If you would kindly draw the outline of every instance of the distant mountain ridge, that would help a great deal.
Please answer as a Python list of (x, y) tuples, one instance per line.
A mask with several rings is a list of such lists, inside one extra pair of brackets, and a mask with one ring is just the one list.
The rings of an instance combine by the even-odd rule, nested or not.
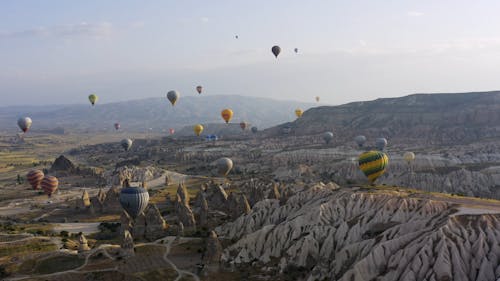
[(396, 140), (410, 139), (426, 141), (437, 144), (448, 144), (472, 142), (482, 139), (500, 137), (500, 91), (488, 92), (461, 93), (451, 94), (415, 94), (398, 98), (384, 98), (363, 102), (355, 102), (338, 106), (322, 106), (306, 110), (301, 118), (293, 122), (283, 124), (265, 131), (265, 135), (280, 135), (287, 126), (291, 128), (291, 134), (297, 135), (318, 134), (327, 131), (333, 131), (336, 139), (350, 140), (356, 135), (362, 134), (371, 138), (384, 137)]
[(170, 128), (180, 129), (186, 126), (191, 126), (198, 123), (223, 123), (220, 113), (223, 108), (231, 108), (234, 112), (232, 123), (237, 123), (245, 121), (261, 128), (267, 128), (294, 119), (294, 110), (299, 107), (305, 110), (314, 104), (294, 101), (287, 101), (245, 96), (230, 95), (206, 96), (181, 96), (174, 108), (165, 97), (151, 98), (103, 104), (89, 105), (72, 105), (13, 107), (0, 108), (0, 130), (17, 130), (16, 120), (20, 116), (29, 116), (34, 120), (32, 130), (61, 127), (68, 131), (112, 131), (114, 122), (119, 122), (123, 131), (138, 131), (142, 132), (150, 128), (156, 131), (166, 131)]

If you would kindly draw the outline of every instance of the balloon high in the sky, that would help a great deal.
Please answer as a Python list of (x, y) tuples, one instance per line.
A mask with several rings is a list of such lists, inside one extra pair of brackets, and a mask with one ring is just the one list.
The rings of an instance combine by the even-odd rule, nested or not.
[(375, 144), (376, 148), (381, 151), (383, 151), (387, 145), (388, 142), (387, 141), (385, 138), (377, 138)]
[(217, 160), (216, 159), (217, 172), (222, 176), (227, 176), (228, 172), (229, 173), (233, 166), (233, 163), (231, 159), (224, 157)]
[(204, 128), (203, 127), (201, 124), (198, 124), (194, 126), (193, 129), (194, 133), (198, 136), (200, 136), (200, 135), (202, 132)]
[(235, 38), (238, 39), (240, 37), (237, 35), (235, 35)]
[(58, 188), (58, 183), (59, 183), (57, 178), (53, 176), (46, 176), (42, 179), (41, 184), (41, 186), (43, 190), (48, 196), (49, 198)]
[(333, 139), (334, 135), (332, 132), (325, 132), (322, 137), (323, 139), (326, 143), (326, 144), (330, 144), (328, 143)]
[(18, 125), (21, 130), (26, 133), (28, 131), (32, 124), (32, 121), (30, 117), (21, 117), (23, 118), (19, 118), (17, 122)]
[(98, 96), (94, 94), (92, 94), (88, 96), (88, 98), (92, 106), (94, 106), (97, 101), (98, 101)]
[(300, 118), (303, 114), (303, 110), (299, 108), (298, 107), (295, 111), (295, 114), (297, 118)]
[(233, 116), (233, 111), (230, 109), (225, 109), (221, 111), (221, 115), (225, 122), (228, 123), (229, 123)]
[(406, 152), (403, 154), (403, 158), (409, 165), (413, 160), (414, 162), (415, 157), (415, 154), (412, 152)]
[(299, 49), (298, 51), (298, 48), (294, 48), (294, 52), (297, 53), (298, 53)]
[(149, 193), (145, 188), (141, 187), (125, 187), (121, 189), (119, 200), (122, 207), (131, 217), (135, 219), (138, 215), (142, 213), (147, 206), (149, 201)]
[(380, 151), (376, 151), (372, 150), (373, 151), (368, 151), (363, 153), (359, 156), (358, 161), (359, 167), (371, 183), (372, 183), (380, 176), (385, 172), (386, 167), (388, 163), (388, 158), (386, 154)]
[(356, 139), (354, 139), (358, 146), (358, 147), (362, 148), (366, 141), (366, 137), (362, 135), (359, 135), (354, 138)]
[(177, 91), (173, 90), (167, 93), (167, 98), (171, 103), (173, 107), (179, 98), (180, 96), (180, 93)]
[(276, 45), (272, 47), (271, 50), (275, 57), (277, 58), (281, 51), (281, 48), (278, 46)]
[(28, 172), (27, 176), (26, 176), (28, 181), (34, 190), (35, 189), (40, 189), (40, 185), (44, 177), (44, 173), (42, 171), (38, 170), (30, 170), (32, 171)]
[(120, 124), (118, 123), (114, 123), (114, 126), (116, 130), (120, 129)]
[(203, 89), (203, 87), (202, 86), (198, 86), (197, 85), (196, 90), (198, 93), (199, 94), (201, 94)]
[(258, 128), (254, 126), (254, 127), (251, 128), (252, 133), (257, 133), (258, 132)]
[(133, 141), (131, 139), (127, 138), (125, 139), (123, 139), (120, 144), (121, 144), (122, 147), (125, 151), (129, 151), (133, 143)]
[(320, 101), (320, 97), (318, 96), (315, 97), (316, 102), (319, 102)]
[(171, 128), (170, 127), (169, 132), (172, 136), (175, 132), (175, 129)]

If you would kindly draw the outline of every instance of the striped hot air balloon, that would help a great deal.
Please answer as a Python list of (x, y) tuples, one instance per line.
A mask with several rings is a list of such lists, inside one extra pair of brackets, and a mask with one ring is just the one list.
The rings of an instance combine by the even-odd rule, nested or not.
[(119, 199), (122, 207), (129, 215), (135, 219), (140, 213), (142, 213), (147, 206), (149, 201), (149, 193), (145, 188), (141, 187), (126, 187), (122, 188)]
[(388, 158), (386, 154), (380, 151), (376, 151), (372, 150), (373, 151), (368, 151), (361, 154), (358, 159), (359, 167), (371, 183), (372, 183), (380, 176), (385, 172), (386, 167), (388, 163)]
[(52, 176), (46, 176), (42, 179), (41, 186), (42, 188), (45, 193), (50, 197), (58, 188), (58, 180), (56, 177)]
[(44, 177), (44, 173), (42, 171), (38, 170), (32, 170), (28, 172), (27, 176), (26, 176), (28, 181), (33, 188), (34, 189), (40, 189), (40, 185)]

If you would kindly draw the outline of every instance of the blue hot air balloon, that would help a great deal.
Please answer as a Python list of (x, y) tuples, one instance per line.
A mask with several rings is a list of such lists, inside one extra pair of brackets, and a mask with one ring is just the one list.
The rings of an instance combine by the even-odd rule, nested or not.
[(147, 206), (149, 201), (149, 193), (145, 188), (141, 187), (126, 187), (121, 189), (120, 198), (119, 197), (120, 203), (123, 208), (129, 215), (135, 219)]

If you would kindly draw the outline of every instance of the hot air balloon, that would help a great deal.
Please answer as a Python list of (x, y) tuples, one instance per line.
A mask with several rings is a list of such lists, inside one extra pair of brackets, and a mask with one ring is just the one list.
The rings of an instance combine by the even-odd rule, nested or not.
[(200, 135), (202, 132), (204, 128), (203, 127), (201, 124), (198, 124), (194, 126), (193, 129), (194, 133), (198, 136), (200, 136)]
[(88, 96), (88, 98), (92, 106), (94, 106), (97, 101), (98, 101), (98, 96), (94, 94), (92, 94)]
[(56, 177), (52, 176), (46, 176), (42, 179), (41, 184), (41, 186), (43, 190), (48, 196), (49, 198), (58, 188), (58, 180)]
[(271, 50), (275, 57), (277, 58), (281, 51), (281, 48), (278, 46), (276, 45), (272, 47)]
[(180, 96), (180, 93), (177, 91), (173, 90), (167, 93), (167, 98), (171, 103), (173, 107), (179, 98)]
[(241, 122), (240, 125), (240, 127), (243, 131), (246, 130), (246, 129), (248, 125), (248, 123), (246, 122)]
[(169, 132), (172, 136), (175, 132), (175, 129), (171, 128), (170, 127)]
[(125, 151), (129, 151), (133, 143), (132, 139), (126, 138), (122, 140), (120, 144), (121, 144), (121, 145)]
[(377, 138), (375, 144), (376, 148), (381, 151), (383, 151), (387, 145), (387, 140), (384, 138)]
[(366, 141), (366, 137), (362, 135), (357, 135), (359, 136), (356, 136), (354, 140), (355, 140), (356, 144), (357, 143), (359, 148), (363, 147), (363, 146)]
[(358, 161), (359, 167), (371, 183), (372, 183), (381, 175), (385, 172), (386, 167), (388, 163), (388, 158), (386, 154), (380, 151), (376, 151), (372, 150), (373, 151), (368, 151), (363, 153), (359, 156)]
[(233, 111), (230, 109), (225, 109), (221, 111), (221, 115), (225, 122), (228, 123), (229, 123), (233, 116)]
[(149, 193), (145, 188), (141, 187), (125, 187), (121, 189), (119, 200), (122, 207), (131, 217), (135, 219), (138, 215), (142, 213), (147, 206), (149, 201)]
[(114, 123), (114, 126), (116, 130), (120, 129), (120, 124), (118, 123)]
[(298, 51), (298, 48), (294, 48), (294, 52), (297, 53), (298, 53), (299, 49)]
[(23, 118), (19, 118), (17, 122), (17, 123), (21, 130), (25, 133), (28, 131), (32, 124), (32, 121), (30, 117), (25, 117)]
[(415, 154), (412, 152), (406, 152), (403, 154), (403, 158), (409, 165), (415, 158)]
[(28, 182), (29, 182), (33, 189), (40, 189), (40, 185), (44, 177), (44, 173), (42, 171), (38, 170), (32, 170), (28, 172), (26, 177), (27, 177)]
[(196, 89), (199, 94), (203, 93), (202, 92), (203, 87), (201, 86), (197, 86)]
[(325, 144), (329, 144), (329, 143), (333, 138), (334, 136), (332, 132), (325, 132), (323, 135), (323, 140), (327, 143)]
[(257, 133), (258, 132), (258, 128), (254, 126), (254, 127), (251, 128), (252, 133)]
[(295, 116), (296, 114), (297, 118), (300, 118), (303, 114), (303, 110), (299, 108), (298, 107), (295, 111)]
[(320, 97), (318, 96), (315, 97), (316, 102), (319, 102), (320, 101)]
[(235, 35), (235, 38), (238, 39), (240, 37), (237, 35)]
[(224, 157), (217, 160), (216, 161), (216, 165), (218, 174), (222, 176), (227, 176), (228, 172), (229, 173), (233, 166), (233, 163), (231, 159)]

